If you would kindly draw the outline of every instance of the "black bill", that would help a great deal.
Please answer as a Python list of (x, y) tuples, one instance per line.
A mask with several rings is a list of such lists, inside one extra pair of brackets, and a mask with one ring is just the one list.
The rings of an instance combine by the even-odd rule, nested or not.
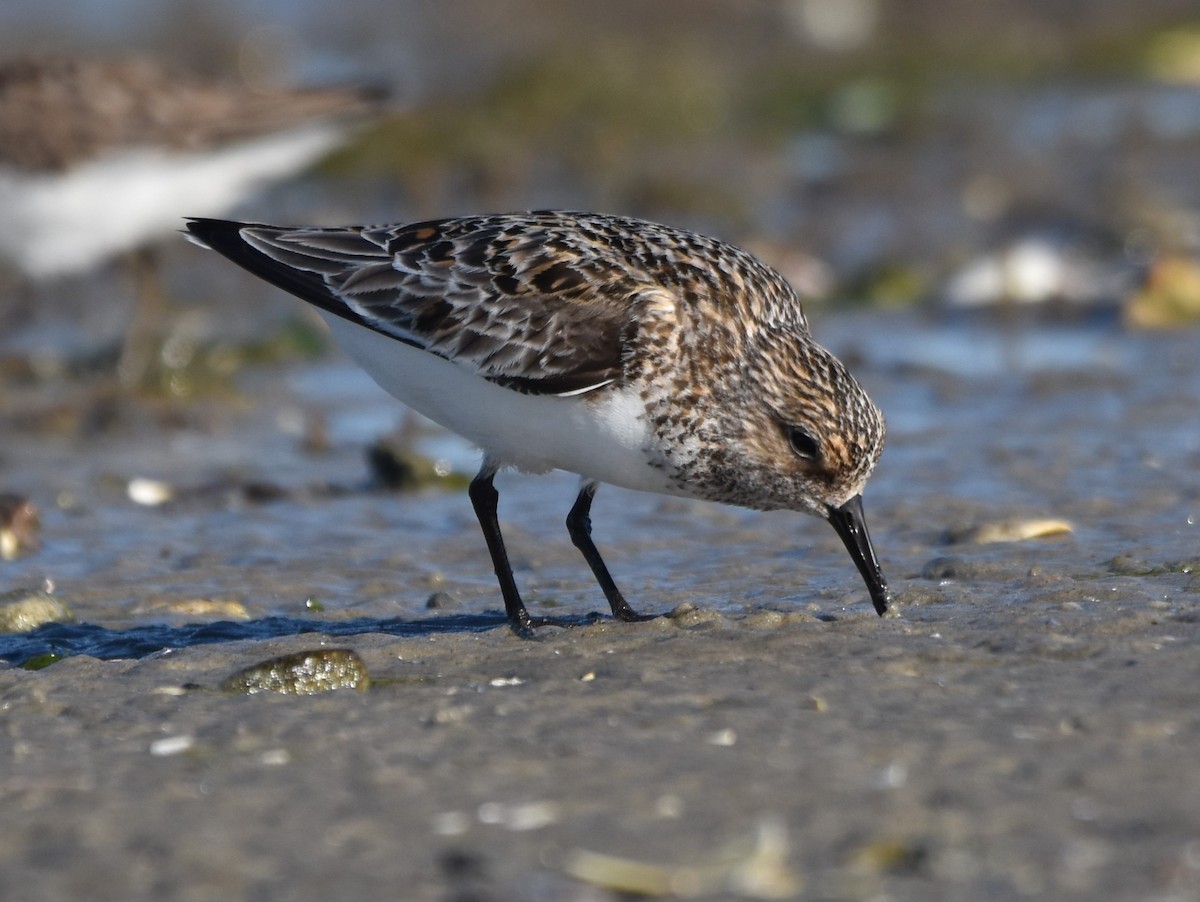
[(867, 586), (876, 611), (881, 616), (889, 609), (890, 597), (887, 586), (875, 554), (867, 528), (862, 506), (862, 495), (856, 495), (839, 507), (830, 507), (827, 519), (841, 538), (855, 563)]

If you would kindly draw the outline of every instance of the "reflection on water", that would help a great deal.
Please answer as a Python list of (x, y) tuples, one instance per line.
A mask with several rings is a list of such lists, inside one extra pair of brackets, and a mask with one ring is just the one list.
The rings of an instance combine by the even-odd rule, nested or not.
[(86, 655), (102, 659), (130, 659), (193, 646), (244, 640), (257, 640), (312, 633), (340, 637), (371, 633), (379, 633), (403, 637), (427, 636), (445, 632), (468, 632), (494, 629), (507, 623), (505, 615), (500, 613), (423, 618), (417, 621), (396, 619), (384, 620), (363, 619), (335, 622), (315, 621), (278, 617), (243, 623), (225, 621), (176, 627), (156, 624), (126, 629), (112, 629), (94, 624), (48, 624), (26, 635), (0, 635), (0, 661), (18, 665), (46, 656), (62, 657)]

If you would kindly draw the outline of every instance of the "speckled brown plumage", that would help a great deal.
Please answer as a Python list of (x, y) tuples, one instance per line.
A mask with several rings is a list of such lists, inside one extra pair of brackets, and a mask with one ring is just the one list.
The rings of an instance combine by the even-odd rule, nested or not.
[[(856, 560), (880, 613), (887, 608), (888, 594), (862, 521), (860, 493), (884, 446), (883, 416), (841, 363), (813, 340), (797, 294), (779, 274), (740, 249), (714, 239), (640, 220), (595, 214), (543, 211), (376, 227), (290, 228), (201, 220), (188, 226), (195, 237), (251, 271), (323, 309), (351, 345), (350, 351), (393, 395), (481, 445), (487, 456), (477, 484), (508, 462), (534, 471), (560, 467), (584, 476), (588, 507), (596, 481), (764, 509), (788, 508), (830, 519)], [(358, 347), (357, 336), (369, 333), (393, 339), (391, 353), (376, 339)], [(604, 589), (619, 617), (627, 608), (614, 587)], [(519, 620), (525, 609), (504, 590), (510, 615)], [(445, 370), (419, 362), (433, 355), (451, 366)], [(507, 566), (489, 535), (498, 574)], [(608, 572), (589, 557), (603, 586)], [(465, 377), (459, 389), (447, 383)]]

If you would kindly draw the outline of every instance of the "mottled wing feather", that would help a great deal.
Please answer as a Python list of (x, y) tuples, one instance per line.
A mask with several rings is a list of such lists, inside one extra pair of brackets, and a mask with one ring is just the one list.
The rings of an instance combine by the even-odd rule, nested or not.
[(486, 379), (529, 393), (574, 395), (618, 380), (637, 333), (641, 299), (653, 295), (660, 314), (664, 297), (681, 317), (712, 317), (717, 310), (805, 330), (803, 311), (793, 291), (780, 276), (744, 252), (722, 242), (643, 221), (594, 214), (542, 211), (374, 227), (293, 229), (207, 220), (192, 221), (188, 227), (200, 240), (261, 277), (326, 310), (472, 369)]
[(482, 218), (379, 228), (289, 229), (253, 225), (240, 227), (237, 234), (248, 249), (231, 255), (228, 237), (213, 239), (214, 226), (194, 222), (189, 228), (205, 242), (258, 275), (327, 310), (468, 367), (491, 381), (534, 394), (576, 394), (618, 379), (622, 365), (622, 340), (630, 316), (629, 298), (643, 287), (621, 260), (602, 247), (568, 241), (564, 230), (522, 228)]

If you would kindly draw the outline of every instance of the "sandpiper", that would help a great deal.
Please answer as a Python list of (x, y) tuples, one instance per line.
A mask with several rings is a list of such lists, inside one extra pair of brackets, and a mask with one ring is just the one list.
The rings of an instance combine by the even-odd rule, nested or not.
[(402, 402), (483, 448), (484, 460), (469, 489), (514, 630), (523, 634), (546, 621), (530, 616), (517, 589), (498, 524), (494, 475), (503, 465), (534, 473), (560, 469), (580, 474), (583, 484), (566, 520), (569, 535), (592, 569), (616, 619), (642, 620), (619, 591), (591, 538), (590, 509), (599, 483), (764, 509), (790, 509), (822, 517), (832, 524), (856, 563), (879, 615), (888, 610), (889, 593), (866, 528), (860, 495), (884, 445), (884, 417), (842, 363), (814, 341), (797, 294), (777, 272), (733, 245), (686, 231), (631, 218), (585, 213), (541, 211), (367, 227), (293, 228), (205, 219), (189, 220), (190, 237), (319, 309), (339, 343), (386, 390)]
[(34, 282), (86, 272), (113, 257), (128, 254), (139, 283), (140, 316), (151, 315), (158, 289), (144, 255), (135, 257), (150, 241), (175, 229), (185, 212), (221, 215), (267, 184), (292, 176), (342, 144), (379, 109), (382, 91), (359, 88), (296, 89), (255, 87), (232, 80), (209, 79), (174, 71), (145, 58), (34, 57), (0, 62), (0, 255)]

